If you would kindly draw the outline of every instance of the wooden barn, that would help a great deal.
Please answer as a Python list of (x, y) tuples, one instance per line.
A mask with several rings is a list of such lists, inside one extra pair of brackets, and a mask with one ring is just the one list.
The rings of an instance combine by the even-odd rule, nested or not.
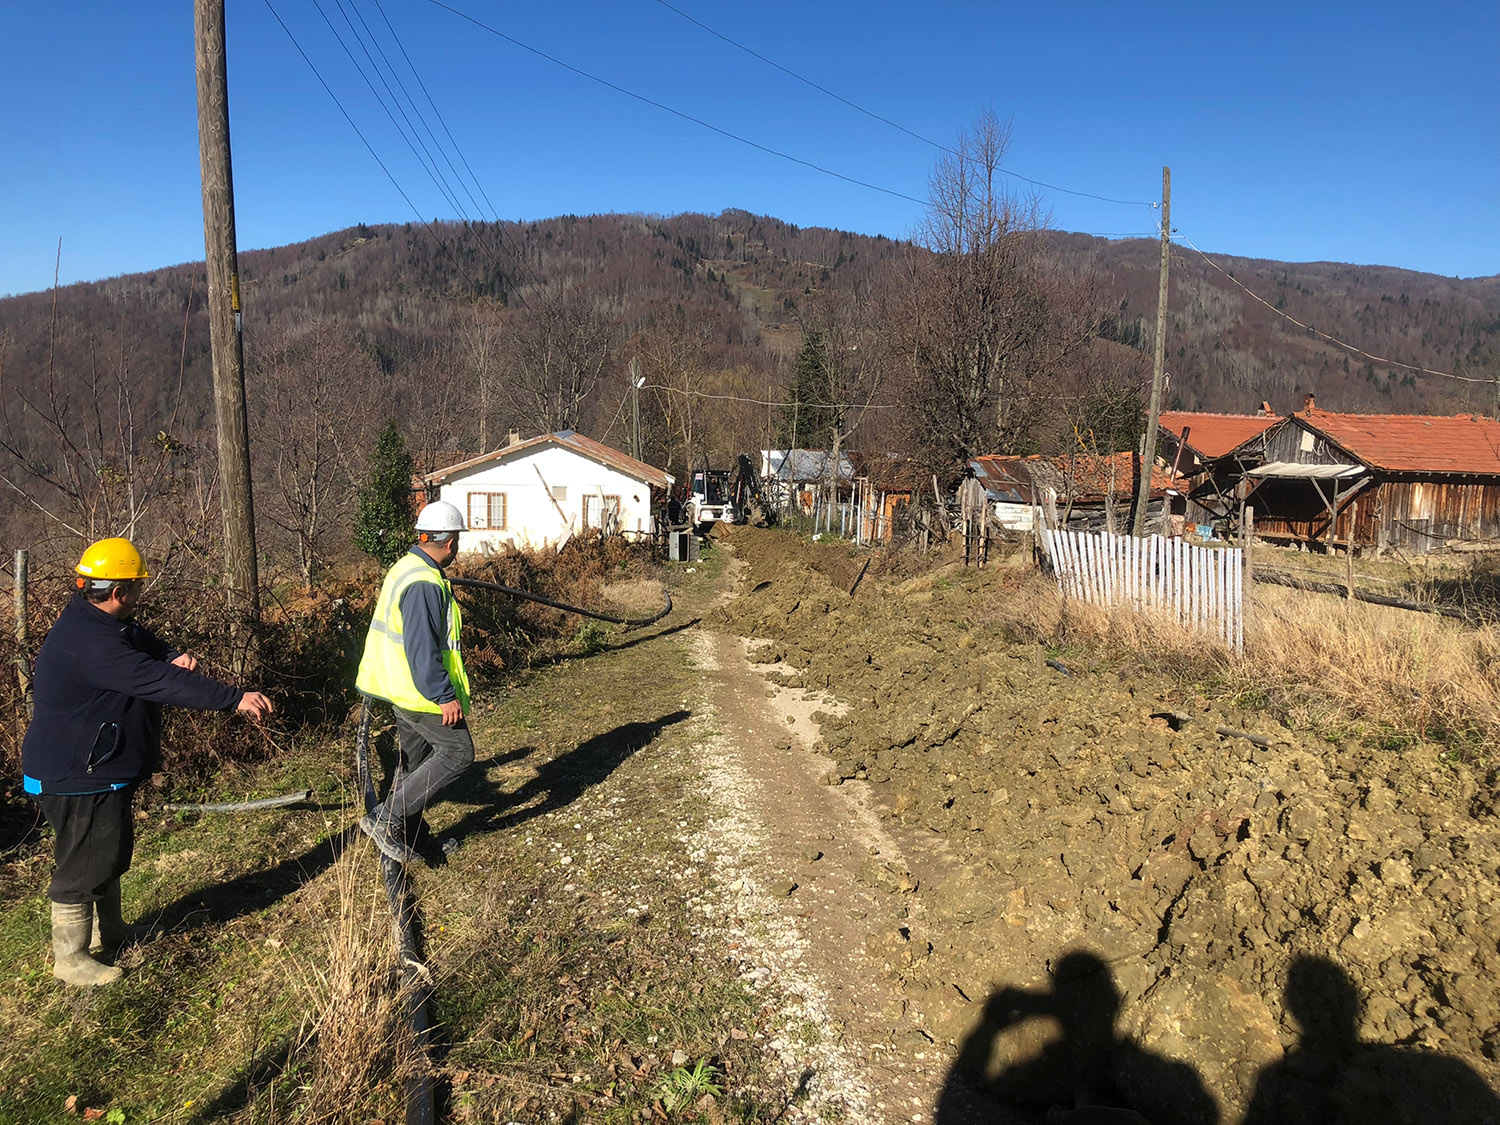
[(1425, 554), (1458, 542), (1500, 539), (1500, 421), (1479, 415), (1442, 416), (1346, 414), (1317, 409), (1313, 396), (1307, 395), (1304, 409), (1287, 417), (1263, 435), (1265, 461), (1247, 469), (1242, 502), (1254, 506), (1256, 534), (1265, 538), (1330, 548), (1395, 550)]

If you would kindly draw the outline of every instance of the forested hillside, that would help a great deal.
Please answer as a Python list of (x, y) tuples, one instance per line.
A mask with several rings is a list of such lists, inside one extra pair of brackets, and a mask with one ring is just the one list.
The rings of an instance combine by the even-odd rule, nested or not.
[[(394, 418), (419, 457), (494, 448), (514, 429), (526, 435), (569, 426), (626, 449), (630, 363), (645, 380), (641, 403), (645, 457), (675, 472), (773, 444), (827, 445), (900, 454), (925, 471), (950, 471), (966, 452), (1126, 447), (1137, 437), (1155, 326), (1158, 244), (1032, 230), (1006, 212), (988, 243), (945, 244), (941, 220), (910, 243), (791, 224), (729, 210), (720, 214), (567, 216), (531, 223), (358, 226), (299, 244), (241, 253), (249, 397), (260, 534), (267, 548), (334, 553), (377, 430)], [(200, 263), (0, 300), (2, 522), (13, 541), (95, 534), (157, 520), (165, 539), (192, 552), (217, 535), (208, 332)], [(1495, 386), (1424, 375), (1352, 354), (1286, 321), (1237, 287), (1236, 280), (1301, 322), (1390, 360), (1488, 379), (1500, 376), (1500, 278), (1461, 281), (1387, 268), (1258, 261), (1175, 251), (1167, 338), (1170, 406), (1215, 410), (1292, 409), (1309, 389), (1330, 409), (1424, 412), (1495, 409)]]

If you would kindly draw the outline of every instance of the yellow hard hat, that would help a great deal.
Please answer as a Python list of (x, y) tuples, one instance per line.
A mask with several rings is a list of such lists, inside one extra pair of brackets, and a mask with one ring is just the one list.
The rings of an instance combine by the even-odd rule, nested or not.
[(79, 575), (98, 581), (109, 580), (141, 579), (149, 576), (139, 550), (126, 538), (114, 537), (95, 542), (86, 549), (75, 569)]

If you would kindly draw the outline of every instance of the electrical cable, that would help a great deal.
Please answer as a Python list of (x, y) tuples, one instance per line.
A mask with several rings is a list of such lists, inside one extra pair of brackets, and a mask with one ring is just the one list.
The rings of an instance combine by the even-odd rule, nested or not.
[[(432, 109), (455, 152), (489, 208), (488, 214), (479, 203), (470, 187), (458, 170), (403, 80), (374, 32), (351, 0), (351, 6), (374, 47), (408, 104), (452, 174), (459, 187), (467, 197), (481, 220), (488, 220), (493, 226), (493, 232), (498, 242), (498, 249), (506, 255), (522, 276), (534, 286), (540, 289), (542, 284), (525, 263), (524, 256), (509, 244), (497, 212), (448, 126), (388, 17), (377, 0), (377, 5), (387, 30)], [(484, 243), (486, 233), (475, 225), (465, 211), (458, 209), (467, 226), (486, 251), (492, 263), (504, 274), (504, 270)], [(521, 305), (525, 303), (523, 294), (516, 289), (517, 298)], [(403, 109), (402, 117), (410, 121)], [(423, 151), (429, 151), (424, 142)]]
[[(659, 4), (697, 26), (709, 34), (860, 113), (941, 151), (956, 156), (962, 155), (958, 151), (870, 110), (765, 56), (702, 22), (665, 0), (656, 0)], [(1002, 174), (1036, 186), (1073, 195), (1126, 206), (1160, 207), (1158, 202), (1123, 200), (1059, 186), (1034, 179), (1001, 167), (998, 169)]]
[(530, 45), (440, 0), (428, 0), (434, 5), (513, 45), (571, 72), (628, 97), (700, 126), (734, 141), (845, 182), (925, 206), (928, 201), (894, 189), (888, 188), (838, 172), (808, 160), (786, 153), (737, 134), (693, 115), (633, 91), (569, 63)]
[(673, 394), (679, 394), (699, 398), (723, 401), (740, 402), (773, 407), (787, 407), (794, 406), (809, 409), (900, 409), (900, 404), (840, 403), (829, 403), (778, 401), (760, 399), (744, 396), (714, 394), (687, 389), (654, 384), (647, 384), (640, 389), (647, 390), (658, 390)]
[[(418, 150), (412, 139), (402, 127), (366, 72), (355, 57), (340, 31), (335, 27), (318, 0), (312, 0), (313, 5), (380, 106), (407, 146), (454, 212), (461, 216), (466, 217), (456, 198), (429, 162)], [(343, 8), (343, 0), (330, 0), (338, 8), (353, 34), (353, 26)], [(376, 70), (376, 76), (385, 81), (371, 58), (371, 67)], [(360, 40), (361, 48), (369, 59), (369, 51)], [(394, 102), (395, 96), (386, 83), (388, 92)]]
[(268, 9), (291, 41), (294, 47), (301, 56), (382, 171), (413, 212), (428, 234), (447, 255), (472, 289), (477, 291), (478, 286), (443, 238), (434, 231), (431, 224), (425, 219), (370, 143), (312, 61), (270, 0), (263, 0)]
[[(401, 104), (349, 17), (343, 6), (345, 0), (333, 0), (369, 63), (411, 131), (411, 136), (408, 135), (351, 50), (341, 34), (324, 11), (318, 0), (312, 0), (314, 6), (375, 98), (422, 167), (449, 205), (471, 232), (475, 229), (469, 215), (459, 202), (456, 194), (441, 172)], [(505, 269), (483, 237), (476, 235), (478, 243), (492, 265), (504, 275)], [(384, 58), (384, 53), (376, 43), (376, 48)], [(419, 154), (418, 145), (423, 150)], [(399, 77), (396, 82), (401, 85)]]
[[(385, 78), (379, 67), (364, 46), (364, 38), (373, 46), (390, 77), (394, 81), (405, 101), (433, 144), (432, 149), (428, 148), (426, 142), (418, 138), (424, 152), (430, 154), (434, 148), (443, 161), (474, 209), (475, 213), (483, 216), (483, 212), (468, 185), (463, 179), (454, 165), (451, 158), (438, 141), (434, 131), (421, 112), (405, 83), (399, 75), (386, 52), (356, 4), (351, 1), (350, 6), (358, 20), (365, 36), (361, 39), (361, 45), (391, 96), (415, 136), (418, 129)], [(350, 22), (347, 14), (344, 10), (344, 0), (333, 0), (339, 5), (341, 12), (345, 17), (346, 23)], [(435, 157), (433, 163), (435, 167), (437, 162)], [(351, 31), (355, 30), (350, 23)], [(360, 38), (357, 31), (355, 37)], [(449, 182), (445, 175), (444, 181)]]
[(1189, 239), (1184, 236), (1180, 240), (1256, 301), (1291, 323), (1340, 347), (1385, 366), (1397, 367), (1422, 375), (1441, 377), (1474, 384), (1500, 385), (1500, 379), (1462, 375), (1408, 364), (1403, 362), (1374, 355), (1360, 348), (1303, 323), (1265, 300), (1246, 286), (1201, 250)]

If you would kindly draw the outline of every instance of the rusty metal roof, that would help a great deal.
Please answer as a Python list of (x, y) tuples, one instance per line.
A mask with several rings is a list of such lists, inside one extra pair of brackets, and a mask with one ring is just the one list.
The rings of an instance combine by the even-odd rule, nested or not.
[(611, 447), (570, 430), (564, 430), (538, 436), (429, 473), (424, 477), (426, 484), (443, 483), (459, 473), (546, 444), (558, 444), (658, 489), (668, 489), (675, 480), (672, 476)]
[[(1070, 491), (1075, 502), (1102, 502), (1113, 480), (1113, 492), (1118, 497), (1131, 498), (1135, 487), (1135, 454), (1124, 452), (1105, 456), (1086, 454), (1055, 456), (988, 455), (972, 458), (969, 464), (982, 485), (997, 498), (1026, 503), (1034, 502), (1033, 484)], [(1151, 477), (1151, 496), (1160, 497), (1170, 491), (1185, 493), (1189, 487), (1187, 479), (1172, 474), (1168, 468), (1154, 464)]]
[(1325, 436), (1371, 467), (1393, 472), (1476, 475), (1500, 475), (1500, 421), (1480, 415), (1469, 414), (1450, 416), (1347, 414), (1314, 409), (1291, 414), (1292, 420)]
[(1181, 440), (1185, 429), (1189, 431), (1185, 444), (1205, 459), (1212, 460), (1225, 456), (1241, 445), (1264, 432), (1281, 420), (1280, 416), (1262, 413), (1252, 414), (1232, 414), (1180, 411), (1164, 411), (1159, 416), (1160, 425)]

